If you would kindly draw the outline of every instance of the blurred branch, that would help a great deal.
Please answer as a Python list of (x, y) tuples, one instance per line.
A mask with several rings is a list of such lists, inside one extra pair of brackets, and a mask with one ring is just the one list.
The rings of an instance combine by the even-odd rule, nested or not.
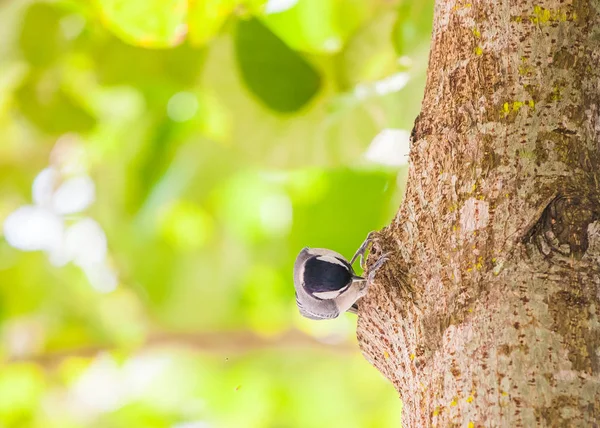
[[(202, 333), (163, 332), (151, 334), (143, 344), (137, 348), (132, 350), (132, 353), (137, 353), (152, 349), (169, 348), (183, 349), (195, 352), (212, 354), (237, 355), (255, 351), (270, 350), (276, 350), (287, 351), (299, 349), (310, 349), (329, 352), (342, 353), (358, 352), (358, 346), (347, 341), (334, 344), (325, 343), (296, 330), (291, 330), (281, 335), (268, 338), (256, 334), (250, 331), (233, 331), (216, 333), (212, 332)], [(63, 360), (74, 357), (92, 358), (101, 353), (122, 350), (122, 348), (110, 346), (90, 346), (24, 356), (8, 358), (8, 363), (25, 362), (31, 362), (50, 368), (60, 364)]]

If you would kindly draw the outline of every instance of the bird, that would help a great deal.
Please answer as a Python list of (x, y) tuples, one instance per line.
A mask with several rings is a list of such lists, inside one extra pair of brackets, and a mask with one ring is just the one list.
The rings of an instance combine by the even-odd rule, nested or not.
[(364, 254), (371, 241), (371, 233), (349, 262), (344, 256), (330, 249), (304, 247), (297, 256), (294, 266), (294, 282), (296, 302), (301, 315), (312, 320), (332, 319), (347, 311), (356, 314), (357, 308), (356, 302), (367, 293), (368, 286), (372, 281), (376, 272), (387, 260), (387, 253), (380, 257), (370, 270), (369, 276), (365, 278), (358, 275), (354, 272), (352, 265), (359, 255), (363, 266)]

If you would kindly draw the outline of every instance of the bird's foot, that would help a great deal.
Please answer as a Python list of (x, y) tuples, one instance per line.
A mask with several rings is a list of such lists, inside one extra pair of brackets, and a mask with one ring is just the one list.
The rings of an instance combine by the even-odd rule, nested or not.
[(374, 264), (370, 269), (368, 274), (367, 281), (368, 283), (372, 283), (378, 270), (380, 269), (383, 264), (389, 260), (388, 256), (392, 253), (389, 252), (384, 254), (374, 263)]
[(364, 272), (366, 269), (366, 259), (365, 255), (369, 247), (372, 243), (374, 239), (375, 231), (371, 231), (367, 236), (364, 241), (355, 253), (350, 262), (350, 265), (353, 265), (357, 257), (361, 258), (360, 259), (360, 265)]

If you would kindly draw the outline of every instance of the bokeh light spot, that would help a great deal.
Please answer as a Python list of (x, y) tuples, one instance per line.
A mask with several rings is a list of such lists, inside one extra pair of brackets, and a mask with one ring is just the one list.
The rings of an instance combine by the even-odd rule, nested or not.
[(297, 4), (298, 0), (269, 0), (265, 7), (265, 14), (273, 14), (283, 12), (291, 8)]
[(197, 112), (199, 105), (197, 96), (190, 92), (183, 91), (175, 94), (169, 99), (167, 106), (167, 113), (170, 119), (176, 122), (184, 122), (193, 118)]
[(260, 221), (264, 231), (271, 235), (283, 235), (288, 232), (292, 222), (292, 205), (289, 197), (283, 194), (272, 194), (266, 196), (260, 203), (259, 211)]
[(164, 239), (176, 248), (186, 251), (195, 250), (204, 246), (211, 236), (213, 227), (212, 221), (209, 215), (200, 207), (192, 202), (180, 200), (172, 203), (167, 206), (162, 210), (158, 220), (160, 233)]

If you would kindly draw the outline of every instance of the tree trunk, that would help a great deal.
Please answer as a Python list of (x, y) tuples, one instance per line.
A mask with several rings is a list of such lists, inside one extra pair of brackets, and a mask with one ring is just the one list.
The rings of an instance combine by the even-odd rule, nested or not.
[(393, 252), (389, 262), (379, 272), (359, 310), (358, 336), (364, 356), (394, 384), (403, 400), (403, 427), (598, 427), (600, 422), (600, 221), (600, 158), (600, 0), (467, 0), (437, 0), (427, 83), (421, 112), (413, 130), (407, 193), (394, 222), (380, 233), (373, 246), (370, 264), (383, 252)]

